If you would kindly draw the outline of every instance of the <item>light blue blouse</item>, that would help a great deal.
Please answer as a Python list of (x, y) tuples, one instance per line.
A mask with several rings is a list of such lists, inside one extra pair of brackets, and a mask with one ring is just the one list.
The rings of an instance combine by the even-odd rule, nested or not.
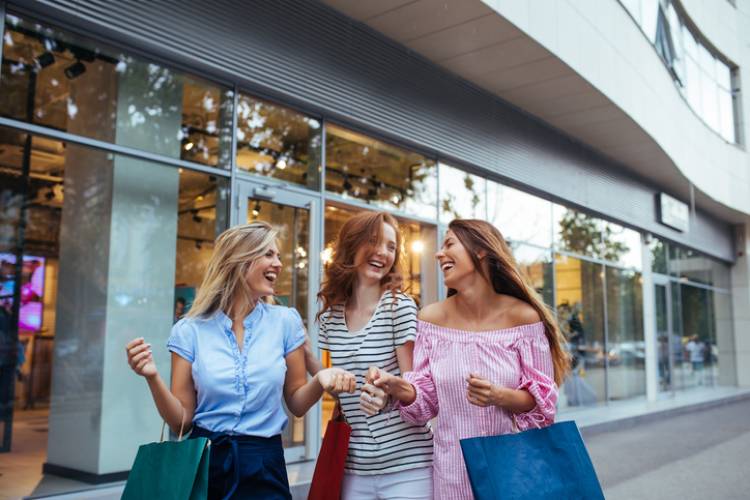
[(221, 311), (208, 318), (184, 318), (174, 325), (167, 343), (168, 349), (192, 363), (193, 380), (197, 394), (196, 408), (193, 423), (207, 430), (235, 435), (270, 437), (281, 433), (288, 421), (282, 402), (286, 369), (285, 356), (305, 343), (304, 329), (299, 313), (293, 308), (259, 303), (243, 322), (245, 332), (242, 351), (239, 347), (232, 329), (232, 320)]

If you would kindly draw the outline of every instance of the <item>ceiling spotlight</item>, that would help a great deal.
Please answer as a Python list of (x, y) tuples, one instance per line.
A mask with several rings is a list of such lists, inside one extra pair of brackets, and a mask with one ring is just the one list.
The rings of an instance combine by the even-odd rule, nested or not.
[(47, 51), (39, 56), (36, 60), (37, 63), (40, 68), (45, 68), (55, 63), (55, 57), (51, 52)]
[(261, 210), (261, 206), (259, 201), (256, 201), (255, 205), (251, 212), (253, 216), (257, 218), (259, 215)]
[(190, 151), (194, 146), (194, 143), (192, 142), (188, 142), (184, 147), (184, 148), (186, 151)]
[(275, 166), (280, 170), (284, 170), (287, 166), (287, 165), (286, 161), (282, 158), (281, 158), (276, 162)]
[(79, 60), (73, 64), (64, 69), (64, 73), (67, 78), (72, 80), (78, 77), (83, 74), (86, 70), (86, 66)]

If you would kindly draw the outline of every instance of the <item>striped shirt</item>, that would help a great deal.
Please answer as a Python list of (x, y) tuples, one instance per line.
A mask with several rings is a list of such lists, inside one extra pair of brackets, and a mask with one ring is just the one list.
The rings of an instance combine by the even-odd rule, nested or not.
[[(398, 376), (400, 372), (395, 348), (415, 339), (417, 309), (414, 301), (402, 292), (397, 292), (395, 296), (388, 290), (382, 295), (374, 313), (366, 325), (358, 332), (350, 332), (346, 325), (343, 305), (334, 306), (321, 317), (319, 346), (330, 353), (332, 366), (352, 372), (357, 377), (357, 387), (361, 388), (369, 366), (376, 366)], [(346, 472), (361, 475), (374, 475), (432, 466), (432, 432), (428, 423), (412, 424), (403, 421), (397, 409), (387, 409), (374, 416), (368, 416), (359, 409), (360, 390), (352, 394), (342, 394), (340, 398), (343, 411), (352, 429), (345, 468)]]
[[(554, 372), (549, 345), (542, 322), (498, 330), (476, 332), (448, 328), (419, 320), (414, 357), (414, 370), (403, 377), (415, 386), (417, 397), (411, 405), (401, 405), (401, 415), (407, 421), (417, 424), (426, 422), (437, 416), (433, 478), (434, 498), (440, 500), (468, 500), (473, 498), (470, 484), (460, 448), (460, 439), (472, 437), (507, 434), (514, 431), (514, 419), (519, 430), (548, 426), (554, 422), (558, 392), (553, 378)], [(470, 372), (476, 373), (496, 385), (528, 391), (535, 399), (536, 405), (530, 412), (514, 415), (499, 407), (481, 407), (473, 405), (467, 401), (467, 377)], [(530, 477), (529, 480), (544, 480)]]

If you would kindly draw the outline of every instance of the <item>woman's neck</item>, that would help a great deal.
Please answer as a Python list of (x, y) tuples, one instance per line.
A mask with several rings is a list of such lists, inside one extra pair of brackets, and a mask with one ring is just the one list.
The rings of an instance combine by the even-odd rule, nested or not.
[(379, 301), (382, 294), (380, 283), (363, 283), (356, 281), (353, 287), (353, 291), (352, 295), (347, 302), (347, 308), (350, 309), (361, 309), (359, 308), (371, 309), (375, 307)]
[(461, 316), (470, 321), (477, 321), (486, 318), (490, 315), (497, 309), (499, 296), (488, 282), (476, 272), (475, 275), (468, 279), (460, 287), (456, 289), (457, 293), (454, 297), (456, 309), (460, 312)]
[(256, 299), (248, 303), (248, 302), (241, 300), (235, 300), (227, 314), (230, 318), (234, 324), (241, 324), (244, 320), (254, 309), (260, 299)]

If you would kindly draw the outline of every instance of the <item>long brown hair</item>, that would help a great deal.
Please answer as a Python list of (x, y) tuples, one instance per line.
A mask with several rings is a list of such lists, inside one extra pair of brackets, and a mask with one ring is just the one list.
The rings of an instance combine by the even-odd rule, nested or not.
[(365, 211), (357, 214), (347, 220), (341, 228), (333, 246), (332, 262), (325, 269), (324, 279), (318, 294), (318, 298), (322, 306), (317, 315), (317, 319), (334, 305), (345, 304), (352, 294), (357, 274), (355, 258), (359, 248), (365, 246), (371, 249), (380, 243), (382, 224), (388, 224), (394, 228), (396, 235), (396, 248), (393, 266), (381, 281), (381, 286), (389, 289), (394, 292), (400, 288), (402, 280), (402, 239), (397, 220), (391, 215), (386, 212), (377, 212)]
[[(561, 385), (570, 368), (570, 358), (563, 348), (565, 341), (553, 315), (526, 278), (520, 271), (511, 251), (499, 230), (486, 221), (471, 219), (456, 219), (449, 223), (449, 228), (467, 250), (475, 267), (490, 283), (496, 293), (512, 296), (529, 304), (539, 315), (545, 327), (545, 331), (550, 347), (554, 370), (554, 378), (557, 385)], [(486, 276), (478, 254), (484, 250), (490, 276)], [(448, 289), (448, 296), (456, 294), (456, 290)]]

